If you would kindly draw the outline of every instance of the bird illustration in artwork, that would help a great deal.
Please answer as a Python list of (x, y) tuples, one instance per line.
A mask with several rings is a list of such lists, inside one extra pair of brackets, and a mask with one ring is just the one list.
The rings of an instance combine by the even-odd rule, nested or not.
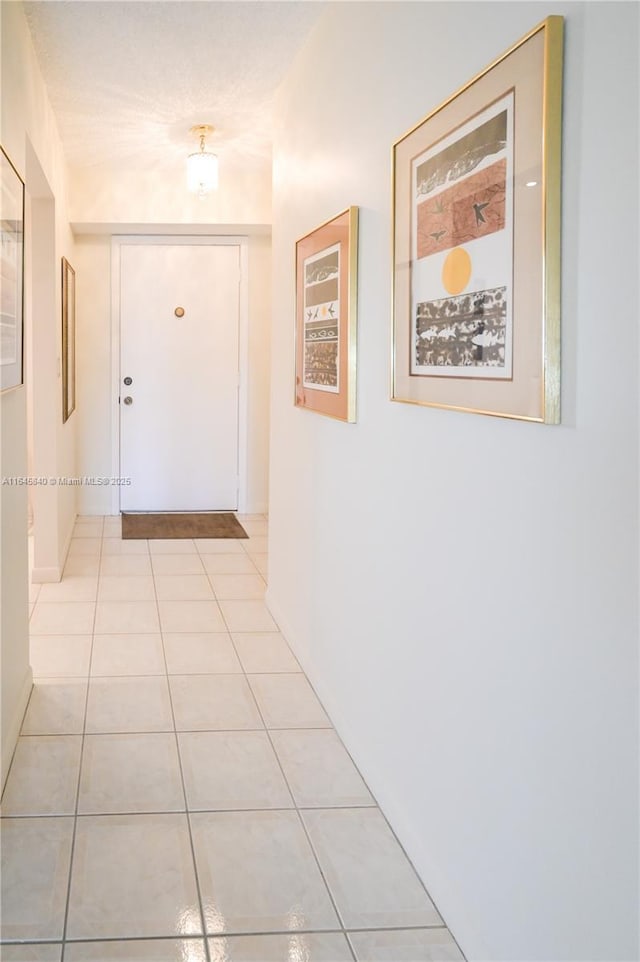
[(482, 212), (488, 205), (489, 207), (489, 202), (482, 203), (474, 203), (473, 206), (476, 218), (476, 225), (486, 222)]
[(307, 315), (307, 319), (309, 322), (312, 318), (312, 311), (310, 310), (308, 310)]
[(318, 307), (313, 315), (313, 320), (314, 320), (318, 319), (319, 309)]
[(434, 206), (434, 213), (442, 213), (444, 212), (444, 208), (443, 201), (440, 199), (436, 199)]
[(442, 229), (442, 230), (431, 232), (430, 235), (434, 240), (437, 244), (438, 243), (441, 237), (446, 233), (446, 229)]
[(335, 309), (333, 304), (331, 304), (328, 309), (328, 313), (329, 313), (331, 317), (333, 317), (335, 313)]

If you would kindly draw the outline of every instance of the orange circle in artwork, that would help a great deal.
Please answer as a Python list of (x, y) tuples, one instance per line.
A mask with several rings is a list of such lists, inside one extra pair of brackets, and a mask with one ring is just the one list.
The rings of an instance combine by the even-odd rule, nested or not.
[(471, 259), (467, 251), (464, 248), (458, 247), (451, 250), (445, 259), (442, 271), (442, 281), (445, 288), (448, 293), (453, 295), (460, 294), (465, 288), (469, 282), (471, 274)]

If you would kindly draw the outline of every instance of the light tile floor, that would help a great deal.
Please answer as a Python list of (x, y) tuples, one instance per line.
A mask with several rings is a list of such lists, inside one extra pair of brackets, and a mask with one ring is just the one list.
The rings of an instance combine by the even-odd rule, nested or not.
[(463, 958), (361, 777), (263, 601), (268, 547), (266, 519), (241, 516), (249, 540), (121, 541), (119, 518), (78, 519), (62, 583), (31, 587), (32, 662), (36, 681), (2, 800), (2, 961), (9, 962), (390, 962), (452, 962)]

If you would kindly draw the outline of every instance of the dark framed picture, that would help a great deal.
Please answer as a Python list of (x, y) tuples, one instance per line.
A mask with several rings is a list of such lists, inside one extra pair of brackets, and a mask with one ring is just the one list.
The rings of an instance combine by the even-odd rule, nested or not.
[(0, 392), (9, 391), (23, 384), (24, 320), (24, 183), (3, 148), (0, 148)]
[(393, 148), (393, 400), (547, 423), (560, 423), (560, 205), (563, 18), (549, 17), (396, 142)]
[(75, 351), (76, 329), (75, 300), (75, 271), (67, 260), (63, 256), (62, 261), (62, 365), (63, 423), (67, 421), (76, 406), (76, 376)]
[(357, 256), (358, 240), (358, 207), (350, 207), (296, 242), (296, 344), (295, 405), (345, 421), (355, 421), (356, 407)]

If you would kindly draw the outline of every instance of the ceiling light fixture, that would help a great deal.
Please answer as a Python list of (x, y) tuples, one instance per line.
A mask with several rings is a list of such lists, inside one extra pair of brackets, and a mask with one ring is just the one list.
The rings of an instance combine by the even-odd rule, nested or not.
[(211, 191), (217, 189), (218, 183), (218, 159), (216, 155), (206, 150), (205, 145), (206, 138), (214, 132), (214, 127), (208, 124), (199, 124), (191, 128), (190, 133), (199, 138), (200, 144), (199, 151), (190, 154), (187, 159), (187, 180), (189, 190), (204, 198)]

